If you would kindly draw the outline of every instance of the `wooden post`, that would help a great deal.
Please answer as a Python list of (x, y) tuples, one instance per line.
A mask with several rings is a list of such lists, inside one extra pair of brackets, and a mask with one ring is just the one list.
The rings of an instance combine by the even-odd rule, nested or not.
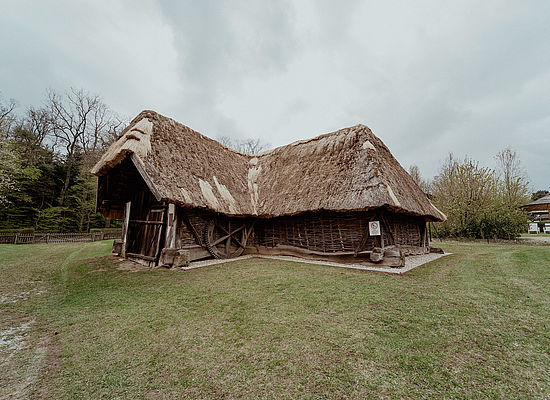
[(14, 244), (17, 244), (19, 233), (16, 233), (14, 237)]
[(422, 246), (425, 252), (429, 249), (428, 239), (427, 224), (424, 220), (424, 223), (420, 225), (421, 234), (422, 238)]
[(369, 237), (369, 226), (368, 221), (361, 237), (359, 243), (354, 251), (354, 256), (357, 256), (360, 251), (363, 250), (364, 247)]
[(168, 204), (167, 228), (166, 230), (165, 245), (166, 248), (175, 248), (175, 235), (177, 223), (176, 222), (176, 218), (175, 205), (171, 203), (172, 204)]
[[(386, 228), (391, 235), (391, 232), (389, 228), (385, 222), (384, 213), (383, 209), (381, 209), (379, 214), (380, 226), (380, 233), (379, 240), (380, 248), (384, 249), (384, 239), (383, 234), (384, 236), (384, 229), (382, 228)], [(396, 244), (395, 241), (394, 244)]]
[(127, 236), (129, 225), (130, 217), (131, 201), (130, 201), (125, 204), (124, 217), (123, 227), (122, 238), (122, 252), (121, 250), (122, 257), (126, 257), (127, 241)]

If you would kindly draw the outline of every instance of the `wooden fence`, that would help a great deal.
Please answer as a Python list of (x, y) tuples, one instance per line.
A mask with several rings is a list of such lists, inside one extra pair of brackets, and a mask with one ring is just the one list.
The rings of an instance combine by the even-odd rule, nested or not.
[(0, 233), (0, 244), (25, 244), (48, 243), (86, 242), (114, 239), (121, 239), (121, 230), (110, 231), (87, 233), (15, 233), (17, 232)]

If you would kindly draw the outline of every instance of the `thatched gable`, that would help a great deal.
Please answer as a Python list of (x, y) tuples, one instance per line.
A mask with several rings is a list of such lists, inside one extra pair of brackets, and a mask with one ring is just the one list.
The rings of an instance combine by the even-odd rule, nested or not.
[(128, 154), (133, 154), (132, 158), (156, 198), (177, 203), (189, 207), (207, 208), (215, 212), (238, 216), (279, 216), (319, 210), (346, 211), (368, 210), (383, 207), (399, 213), (423, 216), (435, 221), (445, 220), (445, 216), (431, 204), (427, 197), (395, 159), (384, 144), (365, 125), (359, 125), (284, 146), (256, 155), (243, 154), (228, 148), (171, 119), (150, 111), (143, 111), (129, 125), (91, 171), (98, 176), (105, 174)]

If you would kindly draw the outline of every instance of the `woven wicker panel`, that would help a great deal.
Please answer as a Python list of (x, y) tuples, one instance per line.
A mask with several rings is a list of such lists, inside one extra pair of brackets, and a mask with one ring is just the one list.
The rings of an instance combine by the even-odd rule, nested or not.
[(204, 240), (203, 235), (206, 226), (209, 220), (213, 216), (209, 213), (205, 213), (200, 211), (192, 210), (186, 210), (185, 214), (186, 214), (188, 218), (190, 223), (198, 234), (199, 243), (196, 242), (194, 236), (187, 226), (186, 224), (182, 224), (182, 243), (187, 244), (196, 244), (203, 245)]
[[(372, 212), (350, 212), (346, 213), (324, 212), (302, 214), (294, 216), (265, 219), (256, 219), (252, 234), (249, 238), (248, 244), (272, 247), (279, 245), (287, 245), (310, 250), (329, 253), (342, 252), (353, 252), (358, 247), (370, 219), (380, 220), (380, 216)], [(398, 245), (422, 247), (423, 243), (422, 233), (425, 222), (421, 217), (413, 217), (387, 212), (385, 218), (391, 232), (383, 224), (382, 235), (385, 246), (394, 244), (393, 237)], [(185, 210), (186, 214), (194, 228), (199, 235), (199, 245), (203, 244), (203, 233), (208, 221), (214, 215), (197, 210)], [(182, 224), (180, 234), (182, 244), (196, 244), (194, 236), (185, 224)], [(379, 240), (369, 236), (363, 250), (369, 250), (379, 245)]]
[[(274, 247), (278, 245), (288, 245), (311, 250), (330, 253), (335, 252), (354, 251), (358, 245), (370, 219), (377, 219), (376, 214), (365, 212), (343, 213), (327, 213), (305, 214), (289, 217), (257, 220), (252, 241), (255, 244), (270, 247)], [(397, 245), (422, 246), (422, 224), (426, 224), (422, 218), (418, 218), (392, 214), (386, 214), (386, 219), (391, 228)], [(382, 233), (385, 246), (393, 244), (392, 235), (384, 227)], [(364, 249), (369, 250), (375, 246), (375, 238), (369, 237)]]
[[(371, 214), (365, 213), (320, 213), (315, 214), (304, 214), (296, 216), (261, 220), (256, 221), (254, 239), (256, 244), (269, 247), (274, 247), (278, 245), (288, 245), (318, 251), (330, 253), (332, 252), (353, 251), (359, 243)], [(366, 246), (372, 246), (373, 240), (369, 239)]]
[(422, 218), (403, 216), (396, 214), (387, 217), (389, 223), (392, 227), (393, 232), (397, 244), (409, 246), (423, 246), (423, 239), (422, 234), (423, 230), (423, 226), (425, 226), (425, 222)]

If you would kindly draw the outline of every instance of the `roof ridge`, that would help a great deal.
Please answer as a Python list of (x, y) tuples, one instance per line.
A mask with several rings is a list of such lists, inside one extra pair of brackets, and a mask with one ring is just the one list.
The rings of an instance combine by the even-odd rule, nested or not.
[(217, 143), (226, 149), (238, 154), (252, 158), (265, 155), (267, 154), (289, 146), (294, 146), (320, 140), (326, 137), (341, 134), (345, 132), (347, 134), (357, 128), (371, 132), (370, 128), (366, 125), (360, 123), (347, 127), (341, 128), (335, 131), (325, 133), (306, 139), (300, 139), (293, 142), (275, 147), (275, 148), (266, 150), (256, 154), (248, 153), (237, 150), (226, 145), (213, 138), (210, 137), (178, 121), (173, 118), (159, 113), (153, 110), (146, 109), (141, 111), (132, 121), (130, 127), (135, 120), (137, 122), (138, 118), (144, 118), (152, 114), (156, 117), (167, 119), (190, 130), (207, 139)]

